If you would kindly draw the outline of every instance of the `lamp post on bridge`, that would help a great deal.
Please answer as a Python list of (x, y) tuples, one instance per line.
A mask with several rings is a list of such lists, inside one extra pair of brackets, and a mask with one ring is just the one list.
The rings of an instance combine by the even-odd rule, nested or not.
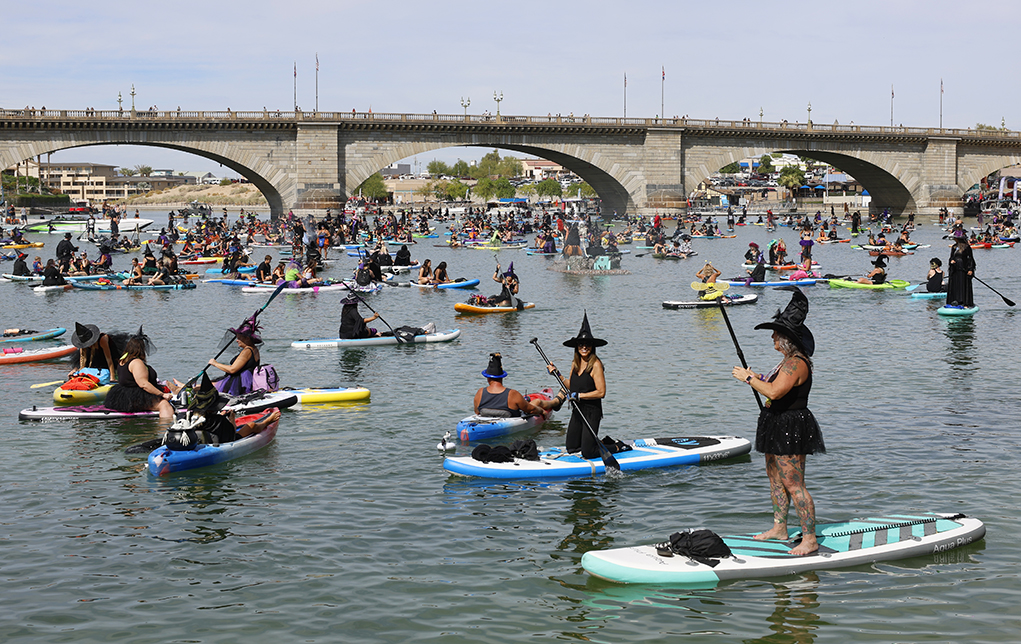
[(136, 94), (135, 89), (133, 83), (132, 85), (130, 94), (132, 98), (131, 111), (133, 115), (135, 111), (136, 110), (135, 105), (135, 96)]
[(466, 99), (462, 96), (460, 103), (464, 109), (465, 121), (467, 121), (467, 110), (471, 103), (470, 100), (470, 96)]
[(499, 118), (500, 116), (500, 103), (503, 99), (503, 95), (502, 91), (498, 92), (494, 90), (494, 97), (493, 95), (494, 100), (497, 104), (497, 110), (496, 117)]
[(812, 123), (811, 119), (811, 115), (812, 107), (810, 101), (809, 102), (807, 107), (808, 117), (808, 127), (810, 128)]
[(761, 129), (763, 122), (764, 111), (763, 113), (763, 109), (760, 105), (760, 120), (759, 125)]

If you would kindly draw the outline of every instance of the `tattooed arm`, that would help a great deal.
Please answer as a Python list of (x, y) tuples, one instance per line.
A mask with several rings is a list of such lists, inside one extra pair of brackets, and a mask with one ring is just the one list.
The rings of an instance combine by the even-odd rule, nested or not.
[(775, 378), (770, 382), (763, 381), (752, 370), (739, 367), (735, 367), (733, 371), (734, 377), (744, 381), (751, 374), (751, 387), (771, 400), (776, 400), (783, 397), (794, 387), (804, 383), (809, 377), (809, 368), (805, 361), (797, 357), (790, 356), (785, 358), (781, 364)]

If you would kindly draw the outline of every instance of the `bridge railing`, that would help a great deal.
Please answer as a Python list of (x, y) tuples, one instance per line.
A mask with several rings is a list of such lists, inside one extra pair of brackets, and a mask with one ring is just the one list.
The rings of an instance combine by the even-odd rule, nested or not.
[(89, 109), (59, 110), (27, 107), (23, 109), (0, 109), (0, 121), (153, 121), (222, 122), (236, 121), (251, 122), (321, 122), (430, 123), (488, 125), (504, 125), (617, 128), (622, 127), (657, 128), (682, 128), (804, 133), (819, 134), (911, 136), (942, 136), (993, 139), (1021, 140), (1021, 132), (1003, 129), (939, 128), (842, 124), (800, 123), (755, 121), (750, 119), (734, 120), (679, 118), (632, 118), (552, 115), (540, 116), (477, 114), (420, 114), (377, 112), (315, 112), (268, 110), (252, 111), (132, 110), (93, 110)]

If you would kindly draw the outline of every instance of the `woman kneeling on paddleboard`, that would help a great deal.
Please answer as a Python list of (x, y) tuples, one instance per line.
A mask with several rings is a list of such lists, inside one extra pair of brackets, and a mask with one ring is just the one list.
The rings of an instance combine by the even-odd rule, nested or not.
[[(587, 459), (598, 458), (600, 454), (596, 436), (585, 427), (579, 412), (583, 414), (594, 432), (598, 433), (600, 423), (603, 415), (601, 401), (606, 396), (606, 388), (603, 364), (596, 354), (596, 348), (607, 344), (607, 341), (593, 337), (586, 313), (583, 318), (582, 326), (577, 336), (564, 342), (562, 345), (575, 348), (569, 383), (570, 392), (561, 391), (555, 399), (547, 401), (537, 401), (537, 405), (544, 409), (559, 409), (569, 396), (579, 403), (574, 408), (566, 436), (566, 448), (568, 452), (576, 452), (580, 448), (582, 457)], [(557, 370), (554, 364), (549, 364), (548, 369), (552, 374)]]
[(239, 349), (239, 354), (233, 358), (230, 364), (222, 364), (213, 359), (209, 359), (209, 365), (224, 371), (226, 376), (214, 381), (216, 389), (231, 396), (241, 395), (253, 391), (252, 383), (255, 370), (260, 364), (260, 354), (258, 345), (263, 342), (258, 334), (259, 328), (254, 319), (249, 318), (237, 328), (228, 329), (228, 333), (233, 333)]
[(815, 513), (814, 502), (804, 483), (807, 454), (824, 453), (825, 447), (820, 428), (807, 403), (812, 384), (812, 363), (810, 359), (815, 347), (814, 337), (804, 323), (809, 307), (807, 297), (796, 287), (782, 287), (794, 291), (791, 301), (782, 313), (777, 312), (773, 321), (757, 325), (754, 329), (771, 329), (775, 349), (783, 354), (783, 360), (768, 374), (760, 375), (745, 367), (734, 367), (731, 373), (734, 377), (747, 383), (757, 392), (768, 398), (758, 418), (755, 449), (765, 454), (767, 474), (769, 478), (774, 518), (774, 527), (754, 537), (759, 540), (788, 540), (787, 517), (792, 501), (800, 521), (803, 535), (800, 543), (790, 550), (790, 554), (807, 555), (818, 549), (815, 533)]

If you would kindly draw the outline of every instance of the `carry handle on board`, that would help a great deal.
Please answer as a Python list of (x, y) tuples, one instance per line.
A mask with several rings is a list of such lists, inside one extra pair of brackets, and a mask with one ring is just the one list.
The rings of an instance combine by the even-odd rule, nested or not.
[[(580, 409), (577, 400), (568, 396), (568, 399), (583, 422), (592, 435), (600, 451), (600, 455), (606, 469), (620, 471), (620, 466), (612, 454), (604, 444), (598, 439), (598, 435)], [(534, 345), (548, 366), (552, 366), (552, 364), (538, 344), (537, 338), (531, 338), (530, 343)], [(570, 391), (561, 374), (558, 369), (554, 369), (552, 373), (555, 375), (564, 391), (568, 392)]]

